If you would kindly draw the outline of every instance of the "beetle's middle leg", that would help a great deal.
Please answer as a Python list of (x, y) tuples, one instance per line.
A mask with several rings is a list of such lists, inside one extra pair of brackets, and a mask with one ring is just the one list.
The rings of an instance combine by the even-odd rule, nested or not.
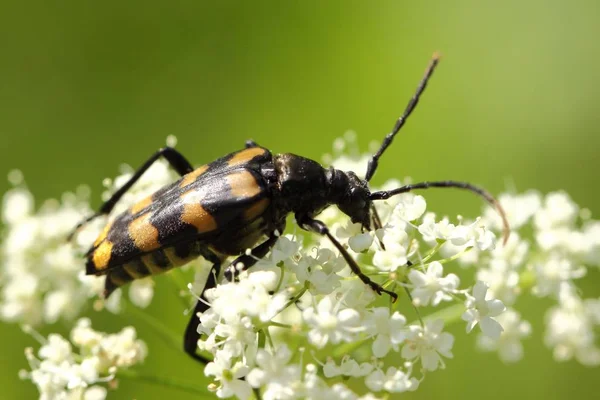
[[(253, 249), (251, 251), (250, 255), (245, 254), (238, 257), (226, 268), (224, 275), (227, 281), (231, 282), (242, 272), (255, 265), (258, 260), (266, 256), (266, 255), (272, 248), (279, 238), (273, 233), (268, 239)], [(243, 264), (244, 267), (238, 268), (239, 263)]]
[(98, 211), (81, 222), (74, 228), (73, 232), (69, 235), (69, 240), (76, 233), (81, 226), (101, 215), (109, 214), (116, 204), (121, 198), (133, 185), (153, 163), (157, 161), (160, 157), (164, 157), (177, 172), (181, 176), (193, 171), (193, 167), (185, 157), (179, 152), (173, 148), (169, 147), (166, 147), (159, 150), (150, 157), (141, 167), (137, 169), (133, 176), (121, 187), (102, 205)]

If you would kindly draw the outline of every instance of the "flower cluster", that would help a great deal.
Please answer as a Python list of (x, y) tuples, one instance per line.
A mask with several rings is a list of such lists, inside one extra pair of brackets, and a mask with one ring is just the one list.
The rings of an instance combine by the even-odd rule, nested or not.
[[(60, 201), (48, 199), (36, 212), (33, 196), (24, 184), (22, 174), (18, 171), (11, 171), (9, 178), (14, 187), (4, 195), (1, 212), (4, 229), (0, 252), (2, 284), (0, 291), (0, 320), (37, 325), (44, 323), (53, 323), (61, 318), (70, 320), (76, 317), (89, 300), (100, 296), (104, 288), (104, 278), (85, 276), (84, 255), (107, 221), (105, 217), (98, 218), (83, 227), (70, 242), (67, 237), (81, 220), (92, 214), (89, 202), (89, 188), (81, 186), (75, 193), (65, 193)], [(112, 217), (174, 179), (174, 175), (166, 162), (160, 161), (153, 165), (123, 198), (112, 213)], [(131, 301), (140, 306), (146, 306), (152, 298), (152, 280), (141, 280), (134, 283), (130, 290)], [(106, 199), (129, 179), (133, 173), (131, 168), (123, 167), (122, 174), (113, 180), (104, 180), (106, 191), (102, 197)], [(119, 310), (119, 291), (105, 305), (110, 311)]]
[[(507, 241), (497, 240), (503, 225), (496, 211), (491, 208), (475, 219), (441, 217), (428, 211), (425, 197), (409, 192), (375, 203), (382, 227), (368, 233), (332, 206), (318, 216), (357, 262), (368, 277), (401, 297), (396, 304), (372, 291), (352, 271), (328, 238), (315, 235), (282, 234), (271, 252), (233, 282), (222, 281), (205, 295), (211, 307), (198, 318), (199, 350), (212, 359), (203, 372), (211, 381), (209, 387), (218, 397), (247, 399), (257, 392), (265, 399), (325, 398), (370, 399), (418, 389), (429, 373), (446, 367), (453, 355), (454, 336), (444, 330), (449, 324), (462, 323), (466, 332), (478, 331), (477, 346), (486, 351), (495, 351), (503, 362), (516, 362), (525, 355), (522, 340), (532, 335), (532, 326), (518, 311), (522, 294), (528, 292), (555, 302), (547, 311), (544, 341), (559, 361), (573, 358), (584, 365), (600, 365), (597, 330), (600, 323), (600, 299), (584, 299), (576, 284), (589, 268), (600, 265), (600, 221), (591, 220), (589, 211), (580, 209), (566, 194), (528, 192), (517, 195), (502, 194), (499, 199), (513, 229)], [(81, 217), (90, 213), (86, 189), (64, 196), (62, 203), (51, 202), (34, 212), (32, 196), (14, 173), (15, 188), (5, 195), (2, 212), (5, 229), (1, 250), (0, 316), (3, 320), (34, 324), (51, 323), (60, 318), (72, 318), (102, 291), (103, 277), (85, 277), (81, 257), (105, 221), (99, 220), (85, 227), (71, 245), (63, 239)], [(109, 338), (91, 330), (88, 320), (81, 320), (73, 331), (72, 342), (81, 348), (80, 355), (73, 355), (69, 342), (51, 334), (36, 357), (28, 350), (32, 372), (25, 373), (43, 393), (74, 393), (87, 399), (102, 398), (106, 393), (97, 384), (114, 378), (114, 367), (127, 367), (144, 358), (145, 350), (141, 344), (130, 354), (122, 346), (118, 353), (126, 359), (111, 358), (110, 351), (120, 346), (114, 337), (109, 349), (99, 344)], [(166, 163), (157, 163), (146, 172), (109, 218), (173, 179)], [(353, 149), (354, 136), (336, 141), (330, 161), (342, 170), (364, 171), (368, 159)], [(153, 298), (152, 279), (137, 280), (128, 288), (132, 305), (144, 308)], [(194, 262), (197, 277), (189, 294), (200, 294), (209, 271), (204, 262)], [(113, 181), (106, 181), (105, 199), (132, 175), (129, 170)], [(119, 290), (105, 306), (117, 309)], [(400, 188), (399, 181), (388, 181), (381, 189)], [(129, 329), (129, 343), (138, 343)], [(352, 377), (352, 389), (345, 384)]]
[[(101, 400), (105, 398), (107, 394), (106, 388), (100, 384), (112, 381), (119, 370), (126, 369), (143, 361), (147, 353), (146, 345), (140, 340), (136, 339), (136, 330), (132, 327), (127, 327), (117, 334), (108, 334), (92, 330), (90, 319), (80, 319), (71, 332), (70, 342), (57, 334), (52, 334), (45, 338), (31, 328), (26, 327), (25, 331), (37, 338), (41, 345), (36, 357), (32, 348), (27, 348), (25, 354), (30, 366), (30, 371), (21, 370), (20, 375), (22, 379), (30, 379), (37, 387), (40, 393), (40, 399), (70, 399)], [(73, 351), (73, 345), (77, 347), (78, 351)]]

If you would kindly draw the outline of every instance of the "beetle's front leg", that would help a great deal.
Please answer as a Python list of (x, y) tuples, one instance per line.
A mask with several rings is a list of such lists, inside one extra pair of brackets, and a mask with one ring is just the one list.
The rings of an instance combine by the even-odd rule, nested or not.
[(373, 281), (366, 275), (362, 271), (356, 262), (342, 245), (330, 232), (327, 226), (321, 221), (312, 218), (307, 215), (296, 215), (296, 219), (299, 225), (303, 229), (320, 234), (328, 237), (329, 239), (342, 255), (354, 274), (355, 274), (367, 285), (372, 289), (379, 294), (385, 293), (391, 296), (393, 303), (397, 300), (398, 296), (395, 292), (389, 291), (385, 289), (380, 285)]

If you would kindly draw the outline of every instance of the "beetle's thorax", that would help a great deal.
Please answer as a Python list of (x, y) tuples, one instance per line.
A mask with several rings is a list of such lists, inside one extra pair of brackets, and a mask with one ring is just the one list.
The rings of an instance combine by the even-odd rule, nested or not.
[(352, 172), (346, 172), (332, 168), (325, 169), (316, 161), (289, 153), (275, 155), (273, 159), (278, 185), (279, 196), (289, 212), (302, 215), (314, 216), (328, 206), (334, 204), (338, 206), (342, 212), (350, 216), (353, 222), (359, 222), (369, 229), (370, 213), (370, 203), (367, 183), (359, 178)]

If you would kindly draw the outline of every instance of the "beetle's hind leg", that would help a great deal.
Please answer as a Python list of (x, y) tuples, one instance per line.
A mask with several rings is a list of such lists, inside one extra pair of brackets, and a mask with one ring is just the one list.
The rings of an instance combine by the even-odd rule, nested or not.
[(200, 335), (198, 330), (199, 324), (199, 314), (203, 313), (208, 310), (210, 306), (205, 296), (207, 290), (215, 288), (221, 265), (220, 262), (215, 262), (212, 267), (203, 290), (191, 316), (185, 331), (183, 343), (184, 351), (193, 358), (206, 365), (210, 360), (201, 355), (197, 354), (198, 342)]
[(121, 198), (133, 185), (153, 163), (157, 161), (160, 157), (164, 157), (175, 170), (182, 176), (194, 170), (193, 167), (185, 157), (179, 152), (173, 148), (169, 147), (166, 147), (159, 150), (155, 153), (138, 169), (136, 171), (132, 177), (121, 187), (102, 205), (98, 211), (79, 223), (70, 234), (68, 238), (70, 240), (73, 236), (83, 225), (99, 216), (109, 214), (116, 204)]
[[(184, 337), (184, 351), (193, 358), (204, 364), (210, 361), (197, 353), (197, 345), (201, 335), (198, 331), (198, 327), (199, 321), (198, 314), (206, 312), (211, 307), (205, 296), (206, 291), (216, 287), (217, 278), (220, 271), (220, 262), (215, 262), (210, 272), (206, 283), (199, 300), (197, 302), (193, 313), (187, 326)], [(267, 240), (253, 249), (249, 255), (244, 254), (238, 257), (229, 265), (225, 271), (225, 278), (229, 281), (233, 281), (236, 275), (245, 270), (255, 265), (257, 261), (265, 256), (277, 241), (278, 235), (272, 234)], [(243, 269), (236, 269), (239, 263), (243, 264)]]

